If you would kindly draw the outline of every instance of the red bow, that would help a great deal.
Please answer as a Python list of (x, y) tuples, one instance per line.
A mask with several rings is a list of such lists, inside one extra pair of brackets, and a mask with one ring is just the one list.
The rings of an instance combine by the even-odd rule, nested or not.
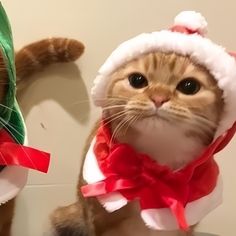
[(103, 125), (99, 129), (96, 138), (96, 142), (94, 147), (94, 151), (100, 168), (106, 178), (102, 181), (96, 183), (83, 186), (81, 190), (84, 197), (90, 197), (99, 196), (113, 192), (119, 192), (128, 200), (133, 200), (138, 199), (142, 209), (161, 208), (169, 207), (178, 222), (180, 229), (185, 230), (189, 229), (185, 217), (184, 208), (188, 202), (193, 201), (210, 193), (215, 187), (219, 170), (213, 158), (214, 154), (224, 148), (233, 136), (236, 130), (236, 124), (225, 134), (219, 137), (208, 147), (200, 157), (179, 171), (174, 172), (166, 166), (161, 166), (148, 156), (144, 154), (137, 153), (133, 148), (126, 144), (111, 143), (111, 137), (109, 128)]
[(4, 128), (0, 132), (0, 165), (6, 165), (4, 166), (15, 165), (20, 166), (32, 169), (46, 173), (47, 173), (49, 165), (50, 159), (50, 155), (51, 154), (28, 147), (16, 143), (15, 141)]

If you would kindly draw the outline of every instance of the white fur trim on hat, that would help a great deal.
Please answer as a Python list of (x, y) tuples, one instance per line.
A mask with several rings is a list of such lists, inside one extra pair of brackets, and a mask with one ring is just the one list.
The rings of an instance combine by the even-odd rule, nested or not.
[[(110, 75), (117, 69), (126, 63), (144, 54), (158, 51), (168, 53), (174, 52), (184, 56), (189, 56), (192, 60), (208, 69), (217, 81), (219, 86), (223, 91), (223, 96), (225, 103), (225, 110), (217, 132), (217, 136), (223, 133), (232, 126), (235, 121), (236, 117), (236, 62), (233, 56), (229, 55), (224, 48), (207, 39), (196, 33), (192, 34), (186, 34), (177, 32), (173, 32), (169, 30), (164, 30), (158, 32), (146, 33), (139, 35), (123, 43), (117, 48), (113, 52), (108, 58), (99, 70), (99, 73), (94, 81), (94, 85), (91, 92), (95, 105), (100, 106), (104, 105), (103, 101), (106, 96), (108, 85), (110, 81)], [(204, 18), (194, 13), (194, 15), (191, 19), (191, 25), (193, 26), (194, 19), (197, 19), (195, 26), (197, 25), (203, 30), (205, 27)], [(181, 13), (177, 18), (176, 23), (184, 22)]]

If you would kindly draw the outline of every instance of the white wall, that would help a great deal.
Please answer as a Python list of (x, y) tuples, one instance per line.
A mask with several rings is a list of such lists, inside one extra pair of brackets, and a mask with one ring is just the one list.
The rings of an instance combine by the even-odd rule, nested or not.
[[(82, 41), (86, 46), (85, 54), (77, 63), (81, 72), (81, 76), (75, 64), (65, 65), (60, 67), (54, 66), (34, 77), (28, 88), (19, 95), (20, 103), (27, 123), (30, 145), (50, 151), (52, 155), (51, 169), (47, 175), (31, 172), (27, 186), (19, 196), (14, 227), (14, 236), (38, 236), (43, 235), (43, 229), (49, 214), (56, 206), (70, 203), (75, 197), (75, 185), (78, 174), (81, 153), (85, 139), (93, 122), (99, 114), (99, 111), (92, 109), (88, 102), (91, 85), (97, 70), (103, 61), (117, 44), (141, 32), (158, 30), (171, 25), (173, 17), (181, 10), (193, 9), (201, 12), (207, 17), (209, 24), (209, 37), (230, 49), (236, 49), (236, 27), (234, 27), (236, 20), (235, 10), (236, 1), (226, 1), (200, 0), (196, 1), (166, 0), (101, 0), (97, 1), (83, 0), (2, 0), (12, 24), (16, 48), (19, 48), (25, 44), (49, 36), (60, 36), (73, 37)], [(224, 204), (216, 210), (203, 221), (199, 229), (201, 231), (218, 234), (222, 236), (234, 236), (236, 209), (236, 184), (235, 161), (236, 145), (235, 141), (218, 157), (225, 183), (224, 196)]]

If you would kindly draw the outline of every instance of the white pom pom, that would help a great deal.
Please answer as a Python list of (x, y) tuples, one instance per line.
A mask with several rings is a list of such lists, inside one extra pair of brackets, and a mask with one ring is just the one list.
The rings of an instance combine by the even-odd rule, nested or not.
[(183, 26), (191, 30), (198, 31), (200, 34), (205, 35), (207, 32), (207, 23), (205, 19), (201, 14), (194, 11), (183, 11), (175, 17), (174, 24), (174, 26)]

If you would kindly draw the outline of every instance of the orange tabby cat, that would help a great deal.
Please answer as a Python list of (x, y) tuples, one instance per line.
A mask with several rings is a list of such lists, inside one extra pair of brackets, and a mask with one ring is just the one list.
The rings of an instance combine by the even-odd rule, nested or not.
[[(156, 53), (150, 53), (128, 63), (112, 74), (112, 82), (109, 86), (106, 105), (103, 109), (103, 118), (111, 125), (113, 138), (133, 146), (136, 150), (148, 154), (161, 164), (169, 166), (173, 169), (178, 169), (184, 166), (200, 153), (212, 140), (219, 121), (223, 106), (222, 93), (212, 76), (202, 67), (195, 64), (188, 58), (174, 54)], [(80, 187), (85, 184), (81, 175), (78, 187), (78, 202), (67, 208), (59, 208), (54, 214), (52, 221), (58, 231), (58, 235), (88, 235), (105, 236), (134, 235), (138, 236), (149, 235), (176, 235), (176, 233), (163, 234), (147, 228), (139, 216), (136, 204), (132, 203), (116, 212), (108, 213), (100, 207), (99, 203), (95, 199), (84, 200), (80, 193)], [(88, 146), (96, 132), (96, 128), (91, 135), (86, 146)]]
[[(80, 57), (84, 50), (83, 44), (76, 40), (64, 38), (52, 38), (50, 39), (45, 39), (31, 44), (26, 46), (16, 53), (16, 65), (17, 83), (26, 83), (29, 76), (34, 73), (53, 63), (62, 62), (70, 62), (75, 60)], [(0, 236), (10, 236), (11, 225), (14, 213), (15, 199), (13, 199), (8, 202), (0, 206)], [(5, 94), (7, 86), (8, 76), (6, 68), (1, 53), (0, 56), (0, 76), (1, 80), (0, 87), (0, 102), (4, 100)], [(4, 167), (5, 166), (0, 166), (0, 172)]]
[(71, 235), (76, 236), (164, 236), (193, 235), (188, 227), (193, 228), (205, 216), (220, 204), (222, 191), (219, 170), (214, 158), (214, 154), (223, 149), (233, 136), (236, 130), (236, 109), (235, 105), (236, 93), (236, 60), (221, 47), (205, 37), (207, 23), (204, 18), (198, 13), (190, 11), (181, 13), (175, 18), (174, 26), (167, 30), (146, 34), (142, 34), (123, 43), (113, 52), (100, 69), (94, 83), (92, 90), (92, 97), (95, 104), (102, 108), (102, 116), (89, 137), (84, 153), (77, 191), (78, 195), (77, 202), (66, 207), (58, 208), (51, 216), (53, 234), (59, 236)]

